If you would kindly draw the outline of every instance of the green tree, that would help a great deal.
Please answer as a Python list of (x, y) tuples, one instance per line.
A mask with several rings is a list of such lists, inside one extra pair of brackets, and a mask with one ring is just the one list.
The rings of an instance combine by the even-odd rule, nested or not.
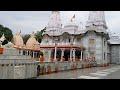
[(44, 31), (45, 33), (46, 28), (46, 26), (43, 30), (39, 31), (37, 31), (37, 33), (35, 35), (36, 40), (40, 43), (42, 42), (42, 39), (43, 35), (42, 35)]
[(8, 28), (3, 26), (3, 25), (0, 24), (0, 38), (4, 32), (4, 34), (5, 36), (8, 41), (11, 41), (13, 37), (12, 30)]
[(30, 37), (32, 35), (28, 34), (24, 34), (26, 35), (22, 35), (23, 41), (25, 45), (26, 43)]

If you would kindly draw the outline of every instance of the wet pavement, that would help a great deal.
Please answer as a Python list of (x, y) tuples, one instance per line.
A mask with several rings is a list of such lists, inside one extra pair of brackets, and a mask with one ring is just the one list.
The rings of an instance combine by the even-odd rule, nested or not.
[(39, 76), (35, 79), (112, 79), (116, 78), (119, 79), (120, 77), (120, 65), (111, 65), (107, 67), (98, 67), (88, 68), (75, 70), (63, 71), (58, 73), (54, 73), (42, 75)]

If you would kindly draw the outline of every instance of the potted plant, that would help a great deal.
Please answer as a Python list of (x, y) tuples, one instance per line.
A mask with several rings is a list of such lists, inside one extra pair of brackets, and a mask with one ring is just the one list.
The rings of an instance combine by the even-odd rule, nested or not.
[(59, 65), (57, 62), (55, 69), (55, 70), (57, 74), (60, 70)]
[(70, 61), (70, 55), (68, 55), (68, 61)]
[(78, 56), (76, 56), (76, 61), (79, 61)]
[(50, 59), (51, 63), (52, 62), (54, 61), (54, 57), (52, 56)]
[(58, 53), (56, 57), (57, 61), (58, 61), (60, 57), (60, 55)]
[(40, 51), (40, 62), (43, 62), (44, 61), (43, 52)]
[(46, 72), (46, 69), (44, 64), (42, 67), (42, 74), (43, 76)]
[(76, 71), (77, 69), (78, 63), (76, 63), (75, 68)]
[(0, 46), (0, 54), (4, 54), (3, 53), (4, 48), (1, 48)]
[(49, 74), (52, 73), (52, 69), (50, 63), (49, 63), (47, 67), (48, 68), (48, 72)]
[(74, 61), (73, 55), (72, 57), (72, 61)]
[(92, 65), (88, 64), (88, 68), (91, 68), (91, 66)]
[(81, 68), (84, 69), (84, 65), (83, 63)]
[(85, 62), (85, 58), (86, 60), (85, 56), (82, 61)]
[(107, 63), (107, 66), (109, 66), (109, 63)]
[(62, 60), (64, 63), (65, 59), (65, 56), (63, 56)]
[(107, 66), (105, 62), (104, 67), (106, 67)]

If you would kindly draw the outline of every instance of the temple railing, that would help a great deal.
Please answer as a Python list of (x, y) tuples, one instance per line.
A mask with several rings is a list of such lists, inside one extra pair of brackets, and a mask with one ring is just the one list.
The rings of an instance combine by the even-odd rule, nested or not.
[[(57, 46), (61, 45), (68, 46), (81, 46), (81, 43), (76, 42), (72, 43), (67, 43), (69, 42), (63, 43), (64, 42), (60, 43), (56, 43)], [(46, 45), (51, 46), (55, 45), (55, 43), (41, 43), (41, 46), (45, 46), (43, 45), (48, 46)]]

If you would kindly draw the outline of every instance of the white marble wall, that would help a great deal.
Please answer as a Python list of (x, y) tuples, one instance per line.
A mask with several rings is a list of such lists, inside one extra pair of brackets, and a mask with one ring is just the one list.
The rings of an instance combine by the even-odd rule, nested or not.
[(13, 49), (5, 49), (4, 53), (2, 54), (4, 55), (0, 55), (0, 79), (23, 79), (35, 77), (37, 76), (37, 65), (35, 60), (30, 57), (32, 56), (29, 56), (19, 55), (19, 50)]
[(35, 77), (37, 76), (37, 65), (35, 61), (33, 63), (33, 60), (18, 60), (20, 61), (12, 60), (0, 60), (1, 64), (0, 62), (0, 79), (23, 79)]
[(102, 41), (102, 37), (101, 36), (97, 36), (96, 34), (96, 53), (95, 57), (96, 55), (96, 60), (98, 64), (101, 64), (103, 60), (103, 47), (102, 43), (103, 45)]
[(120, 45), (112, 45), (111, 48), (111, 63), (114, 64), (120, 64)]
[[(89, 55), (88, 49), (89, 45), (89, 40), (90, 38), (93, 39), (91, 38), (95, 39), (95, 45), (94, 46), (95, 50), (94, 54), (95, 53), (96, 60), (98, 64), (107, 63), (108, 59), (107, 61), (107, 52), (108, 54), (107, 45), (108, 42), (106, 40), (105, 43), (106, 43), (104, 47), (104, 39), (106, 38), (99, 35), (95, 34), (97, 33), (91, 32), (93, 33), (89, 32), (81, 38), (81, 41), (84, 47), (86, 47), (86, 50), (84, 52), (84, 57), (90, 56)], [(105, 60), (104, 59), (104, 51), (106, 53)]]
[(81, 39), (81, 42), (84, 46), (86, 49), (83, 53), (83, 57), (87, 57), (88, 55), (88, 39), (89, 39), (87, 35), (85, 37), (84, 35)]

